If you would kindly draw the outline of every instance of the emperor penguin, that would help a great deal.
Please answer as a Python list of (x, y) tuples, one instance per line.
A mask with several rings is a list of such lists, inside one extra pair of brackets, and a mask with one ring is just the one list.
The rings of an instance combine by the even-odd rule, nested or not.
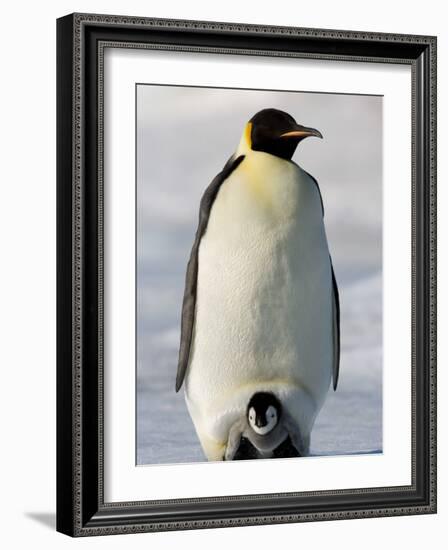
[(176, 392), (185, 384), (185, 401), (207, 460), (226, 460), (239, 453), (230, 443), (232, 427), (247, 416), (252, 397), (257, 394), (273, 395), (295, 432), (290, 440), (300, 456), (308, 455), (311, 430), (328, 392), (331, 380), (335, 391), (338, 383), (340, 349), (339, 296), (325, 231), (322, 199), (317, 181), (291, 159), (298, 144), (309, 136), (323, 137), (318, 130), (298, 124), (288, 113), (270, 108), (257, 112), (245, 126), (237, 149), (205, 191), (200, 203), (198, 225), (187, 268), (181, 319), (181, 333), (176, 386)]

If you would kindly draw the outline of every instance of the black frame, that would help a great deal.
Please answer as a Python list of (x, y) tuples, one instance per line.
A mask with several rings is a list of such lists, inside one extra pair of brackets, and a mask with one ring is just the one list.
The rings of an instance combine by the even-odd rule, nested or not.
[[(57, 288), (58, 296), (57, 319), (57, 530), (72, 536), (82, 536), (152, 531), (431, 513), (436, 513), (436, 39), (432, 37), (191, 21), (168, 20), (85, 14), (73, 14), (57, 20)], [(102, 460), (102, 418), (103, 226), (102, 136), (102, 106), (103, 50), (107, 45), (117, 47), (151, 48), (226, 53), (409, 64), (412, 68), (412, 197), (412, 406), (413, 415), (412, 446), (412, 482), (411, 486), (300, 493), (291, 493), (141, 502), (105, 503), (103, 497)]]

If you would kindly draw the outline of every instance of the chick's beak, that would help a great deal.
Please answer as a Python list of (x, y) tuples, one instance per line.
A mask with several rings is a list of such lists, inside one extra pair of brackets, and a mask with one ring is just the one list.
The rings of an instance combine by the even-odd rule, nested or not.
[(312, 136), (317, 137), (322, 139), (323, 137), (321, 133), (317, 129), (297, 125), (297, 127), (290, 131), (284, 133), (279, 136), (282, 138), (296, 138), (301, 139)]
[(260, 416), (258, 416), (255, 421), (255, 425), (258, 427), (262, 427), (266, 426), (267, 422), (265, 418)]

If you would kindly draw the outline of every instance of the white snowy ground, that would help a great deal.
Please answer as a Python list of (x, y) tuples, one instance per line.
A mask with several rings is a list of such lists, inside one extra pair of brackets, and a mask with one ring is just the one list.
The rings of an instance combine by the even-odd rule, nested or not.
[(324, 140), (306, 140), (299, 147), (294, 159), (319, 180), (325, 208), (325, 225), (340, 292), (342, 351), (339, 384), (336, 393), (331, 389), (312, 433), (311, 450), (314, 455), (325, 455), (382, 452), (382, 190), (381, 135), (382, 105), (380, 97), (348, 96), (312, 93), (306, 94), (146, 86), (138, 86), (137, 237), (137, 464), (168, 463), (202, 461), (204, 457), (186, 408), (182, 391), (176, 394), (174, 390), (179, 339), (180, 312), (186, 264), (196, 228), (199, 200), (205, 188), (234, 150), (245, 122), (262, 107), (276, 107), (290, 112), (300, 123), (317, 128), (323, 133)]

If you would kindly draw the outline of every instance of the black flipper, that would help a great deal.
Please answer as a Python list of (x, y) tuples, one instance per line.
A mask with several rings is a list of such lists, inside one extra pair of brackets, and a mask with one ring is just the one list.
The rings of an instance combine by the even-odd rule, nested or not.
[(304, 171), (311, 179), (313, 181), (317, 188), (320, 200), (322, 212), (322, 216), (324, 217), (324, 208), (322, 196), (321, 194), (319, 185), (315, 177), (308, 173), (309, 172)]
[(242, 437), (238, 449), (233, 458), (233, 460), (243, 460), (258, 459), (259, 455), (257, 450), (247, 438)]
[(200, 203), (199, 222), (189, 260), (187, 267), (181, 319), (181, 334), (177, 374), (176, 379), (176, 393), (181, 388), (186, 372), (189, 360), (193, 330), (195, 313), (198, 269), (198, 253), (201, 240), (206, 231), (211, 210), (213, 203), (222, 184), (238, 166), (244, 158), (243, 154), (235, 159), (233, 156), (228, 160), (223, 169), (213, 180), (205, 191)]
[[(340, 309), (338, 288), (337, 284), (331, 259), (330, 257), (332, 276), (332, 299), (333, 321), (333, 367), (332, 371), (333, 377), (333, 389), (336, 390), (339, 376), (340, 354)], [(316, 186), (319, 194), (322, 211), (322, 216), (324, 216), (324, 209), (322, 197), (317, 180), (310, 174), (306, 172), (308, 176), (312, 179)]]
[(333, 389), (336, 390), (339, 376), (340, 354), (340, 309), (338, 288), (331, 259), (330, 257), (332, 276), (332, 291), (333, 298), (332, 302), (333, 316)]
[(273, 458), (281, 458), (300, 457), (301, 455), (300, 453), (293, 444), (289, 436), (275, 449), (273, 454)]

